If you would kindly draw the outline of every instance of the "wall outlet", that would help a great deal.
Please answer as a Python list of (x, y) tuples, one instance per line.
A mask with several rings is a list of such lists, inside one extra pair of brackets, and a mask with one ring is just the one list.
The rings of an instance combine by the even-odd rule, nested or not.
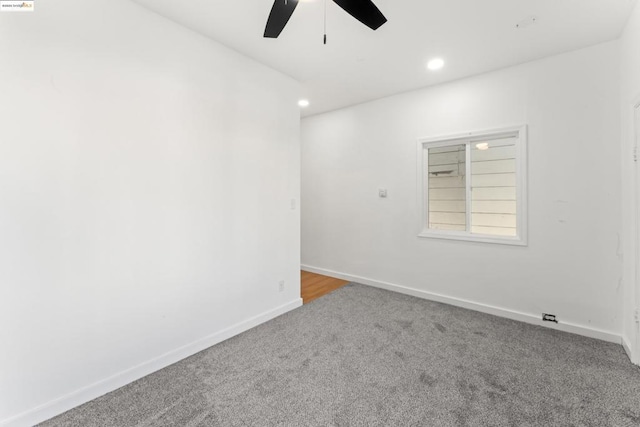
[(542, 316), (542, 320), (545, 321), (549, 322), (558, 323), (558, 321), (556, 317), (556, 315), (551, 314), (547, 314), (543, 313)]
[(279, 283), (279, 292), (283, 292), (285, 288), (285, 281), (283, 280), (282, 279)]
[(382, 198), (387, 198), (387, 189), (381, 188), (379, 190), (379, 197)]

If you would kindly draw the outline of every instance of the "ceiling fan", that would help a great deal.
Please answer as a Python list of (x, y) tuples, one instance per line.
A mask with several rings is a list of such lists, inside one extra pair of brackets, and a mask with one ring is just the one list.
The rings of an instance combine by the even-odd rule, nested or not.
[[(332, 0), (349, 14), (368, 27), (375, 30), (388, 21), (371, 0)], [(275, 0), (267, 22), (264, 34), (264, 38), (277, 38), (285, 27), (298, 4), (300, 0)], [(326, 43), (326, 33), (325, 35), (325, 45)]]

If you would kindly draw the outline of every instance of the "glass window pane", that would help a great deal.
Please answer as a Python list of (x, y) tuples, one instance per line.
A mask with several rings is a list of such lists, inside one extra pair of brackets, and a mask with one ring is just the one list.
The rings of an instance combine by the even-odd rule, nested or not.
[(466, 169), (466, 163), (465, 144), (444, 147), (432, 148), (428, 149), (428, 182), (429, 186), (428, 215), (428, 229), (466, 231), (466, 183), (465, 179)]
[(471, 212), (471, 233), (499, 236), (517, 236), (516, 202), (516, 137), (495, 140), (478, 141), (471, 143)]

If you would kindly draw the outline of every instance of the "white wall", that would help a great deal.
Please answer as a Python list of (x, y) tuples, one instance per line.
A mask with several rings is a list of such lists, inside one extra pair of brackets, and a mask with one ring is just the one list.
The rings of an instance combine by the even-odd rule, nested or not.
[(621, 152), (622, 168), (622, 208), (624, 247), (625, 258), (623, 286), (624, 290), (624, 304), (622, 312), (624, 319), (623, 339), (627, 342), (625, 344), (633, 353), (632, 357), (636, 363), (640, 364), (640, 344), (638, 340), (638, 324), (634, 319), (634, 310), (640, 306), (640, 291), (635, 280), (635, 273), (636, 263), (640, 256), (635, 250), (634, 238), (637, 234), (635, 226), (636, 218), (640, 213), (636, 211), (635, 204), (639, 194), (640, 188), (634, 188), (635, 174), (634, 170), (636, 166), (633, 161), (634, 132), (632, 119), (634, 104), (640, 102), (640, 6), (636, 6), (634, 11), (621, 38), (621, 84), (622, 148)]
[[(291, 209), (290, 199), (299, 197), (299, 112), (296, 104), (299, 88), (295, 81), (174, 24), (126, 0), (59, 0), (37, 3), (35, 13), (0, 15), (0, 292), (0, 424), (27, 425), (170, 363), (250, 326), (299, 305), (299, 211)], [(278, 281), (285, 280), (285, 292), (278, 292)]]
[[(621, 305), (620, 193), (618, 43), (612, 42), (480, 76), (395, 96), (302, 120), (302, 264), (306, 268), (422, 296), (454, 303), (536, 323), (543, 312), (557, 314), (563, 329), (620, 342), (622, 326)], [(416, 193), (416, 139), (524, 124), (529, 125), (529, 246), (523, 247), (418, 238), (419, 214)], [(379, 187), (388, 188), (388, 199), (377, 198)]]

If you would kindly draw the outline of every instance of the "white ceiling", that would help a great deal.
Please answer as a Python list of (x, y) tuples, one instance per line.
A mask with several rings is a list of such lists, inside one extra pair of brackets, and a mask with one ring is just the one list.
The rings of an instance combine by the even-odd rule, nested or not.
[[(303, 111), (303, 116), (315, 114), (410, 90), (510, 66), (618, 38), (637, 0), (373, 0), (389, 21), (375, 32), (356, 21), (331, 1), (327, 0), (327, 17), (328, 45), (322, 45), (323, 32), (324, 0), (302, 0), (279, 39), (264, 39), (262, 33), (274, 0), (133, 0), (174, 21), (209, 37), (294, 78), (302, 83), (302, 97), (308, 98), (311, 105)], [(426, 71), (425, 66), (427, 60), (438, 55), (446, 60), (445, 68), (435, 73)], [(537, 16), (536, 24), (523, 29), (516, 29), (517, 23), (531, 16)]]

